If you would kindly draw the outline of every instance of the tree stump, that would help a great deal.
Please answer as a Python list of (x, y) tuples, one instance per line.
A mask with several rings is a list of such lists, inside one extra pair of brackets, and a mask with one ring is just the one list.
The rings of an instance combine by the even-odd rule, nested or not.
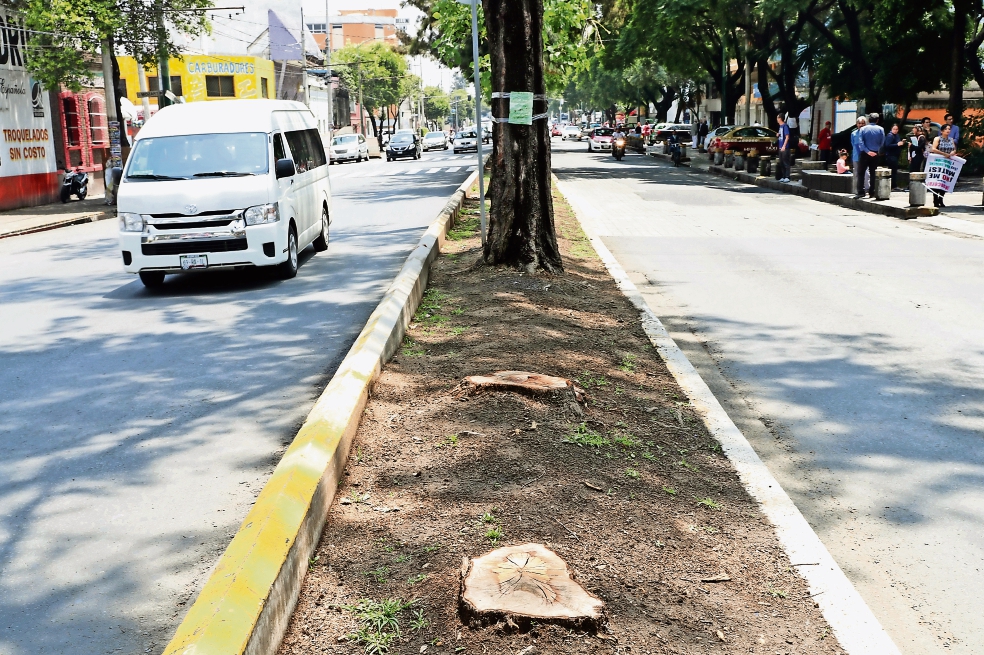
[(603, 602), (583, 589), (573, 578), (565, 562), (556, 554), (539, 543), (500, 548), (473, 560), (464, 559), (459, 607), (463, 620), (486, 624), (502, 621), (519, 626), (528, 626), (532, 621), (559, 624), (570, 628), (598, 630), (602, 619)]
[(482, 377), (478, 375), (466, 377), (464, 382), (475, 390), (482, 389), (512, 391), (537, 396), (551, 396), (571, 394), (576, 401), (580, 402), (584, 400), (585, 392), (568, 379), (536, 373), (517, 371), (499, 371)]

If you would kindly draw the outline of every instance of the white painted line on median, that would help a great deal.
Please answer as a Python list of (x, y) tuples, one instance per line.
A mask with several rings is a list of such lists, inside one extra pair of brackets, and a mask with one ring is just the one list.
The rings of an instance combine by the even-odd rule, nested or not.
[(572, 207), (591, 243), (622, 291), (641, 312), (643, 327), (673, 376), (701, 415), (710, 433), (719, 441), (749, 494), (757, 500), (763, 512), (775, 527), (780, 541), (791, 562), (818, 562), (817, 566), (798, 567), (798, 572), (808, 583), (810, 591), (843, 648), (852, 655), (901, 655), (899, 650), (798, 509), (725, 411), (699, 374), (677, 345), (595, 230), (597, 218), (589, 208), (579, 204), (575, 190), (555, 177), (555, 182)]
[(984, 225), (970, 221), (945, 215), (939, 215), (932, 217), (921, 217), (913, 220), (917, 223), (922, 223), (927, 224), (957, 232), (980, 237), (984, 237)]

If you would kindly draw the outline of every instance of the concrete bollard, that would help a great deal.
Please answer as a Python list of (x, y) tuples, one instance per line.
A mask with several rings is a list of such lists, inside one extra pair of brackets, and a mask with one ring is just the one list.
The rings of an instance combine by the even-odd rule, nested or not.
[(759, 175), (767, 177), (771, 175), (771, 157), (767, 156), (761, 156), (759, 160)]
[(723, 165), (724, 161), (724, 154), (722, 150), (718, 149), (714, 154), (714, 164), (718, 166)]
[(759, 167), (759, 157), (750, 157), (747, 159), (746, 172), (753, 174), (757, 172)]
[(909, 205), (913, 207), (923, 207), (926, 203), (926, 197), (925, 176), (925, 172), (911, 172), (909, 175)]
[(681, 156), (681, 160), (688, 158), (688, 151), (691, 147), (691, 144), (681, 144), (680, 146)]
[(735, 153), (734, 160), (734, 167), (736, 171), (744, 170), (745, 162), (745, 153), (740, 151)]
[(877, 200), (889, 200), (891, 193), (891, 170), (887, 168), (877, 167), (875, 173), (875, 179), (874, 184), (875, 196)]
[(725, 168), (734, 168), (734, 155), (733, 151), (729, 150), (724, 150), (724, 164)]

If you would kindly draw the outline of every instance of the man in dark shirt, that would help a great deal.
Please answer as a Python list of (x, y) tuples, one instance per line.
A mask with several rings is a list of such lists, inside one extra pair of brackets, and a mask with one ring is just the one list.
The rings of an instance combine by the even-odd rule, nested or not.
[(893, 190), (897, 189), (897, 175), (901, 153), (905, 143), (899, 132), (899, 126), (895, 123), (886, 137), (883, 149), (884, 157), (886, 166), (891, 169), (891, 186)]
[(702, 152), (706, 149), (706, 145), (705, 141), (709, 131), (707, 121), (706, 119), (701, 119), (700, 124), (698, 128), (698, 144)]

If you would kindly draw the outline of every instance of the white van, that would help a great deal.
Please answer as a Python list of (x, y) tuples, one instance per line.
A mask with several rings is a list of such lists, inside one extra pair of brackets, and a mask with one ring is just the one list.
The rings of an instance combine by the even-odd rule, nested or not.
[(139, 131), (125, 169), (118, 194), (120, 243), (125, 271), (138, 274), (147, 287), (163, 284), (165, 274), (196, 269), (250, 266), (277, 266), (283, 278), (292, 278), (298, 270), (298, 253), (311, 243), (317, 252), (328, 248), (331, 207), (328, 158), (312, 112), (299, 102), (273, 100), (232, 100), (175, 105), (162, 109)]

